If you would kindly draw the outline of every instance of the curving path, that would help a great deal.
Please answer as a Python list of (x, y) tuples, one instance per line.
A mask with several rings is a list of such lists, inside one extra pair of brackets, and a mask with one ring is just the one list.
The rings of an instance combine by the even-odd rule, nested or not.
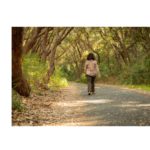
[(70, 86), (61, 90), (60, 92), (41, 91), (38, 95), (33, 95), (31, 98), (23, 100), (28, 110), (20, 114), (13, 115), (13, 125), (41, 125), (74, 126), (150, 126), (150, 92), (145, 93), (139, 90), (133, 90), (124, 88), (119, 86), (101, 85), (96, 84), (96, 95), (87, 96), (87, 89), (86, 84), (76, 83), (70, 83)]
[(118, 86), (102, 85), (96, 85), (96, 94), (91, 96), (87, 95), (87, 88), (85, 84), (77, 83), (71, 83), (71, 84), (68, 88), (64, 89), (63, 88), (64, 99), (58, 102), (54, 105), (55, 109), (53, 110), (57, 111), (56, 116), (60, 116), (59, 120), (56, 120), (54, 124), (52, 125), (62, 125), (89, 126), (125, 126), (150, 125), (150, 93), (145, 93), (141, 91), (139, 91), (128, 89), (123, 88)]

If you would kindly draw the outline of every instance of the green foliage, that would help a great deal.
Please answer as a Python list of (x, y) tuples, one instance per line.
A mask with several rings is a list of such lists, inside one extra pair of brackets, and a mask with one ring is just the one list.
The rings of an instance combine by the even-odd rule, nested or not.
[(21, 101), (21, 97), (18, 93), (13, 90), (12, 91), (12, 109), (14, 110), (16, 110), (20, 112), (24, 109), (23, 103), (22, 105)]
[(83, 73), (80, 78), (80, 79), (75, 80), (78, 82), (84, 83), (87, 83), (87, 79), (85, 74)]
[(101, 70), (101, 75), (102, 77), (100, 78), (104, 78), (104, 79), (109, 77), (110, 73), (110, 71), (108, 67), (105, 63), (102, 63), (101, 65), (100, 72)]
[(131, 66), (126, 67), (128, 66), (126, 66), (123, 71), (120, 75), (119, 78), (122, 83), (129, 84), (144, 84), (149, 85), (150, 83), (150, 58), (148, 57), (145, 58), (141, 61), (137, 61), (136, 63)]
[(50, 81), (48, 85), (48, 87), (56, 87), (56, 88), (60, 87), (64, 87), (68, 86), (68, 82), (66, 78), (64, 76), (64, 72), (62, 72), (62, 70), (58, 67), (56, 67), (54, 74), (51, 76)]
[(129, 88), (138, 89), (148, 91), (150, 91), (150, 85), (128, 85)]
[[(37, 88), (37, 84), (35, 83), (39, 82), (37, 83), (42, 83), (43, 81), (43, 79), (47, 72), (48, 68), (48, 62), (45, 62), (41, 61), (40, 57), (36, 54), (28, 54), (24, 56), (23, 66), (23, 70), (27, 77), (28, 77), (28, 81), (29, 81), (32, 88), (32, 89), (36, 90)], [(54, 74), (51, 76), (50, 81), (48, 84), (48, 87), (52, 88), (53, 87), (64, 87), (68, 86), (68, 83), (66, 78), (65, 78), (63, 70), (62, 70), (58, 67), (56, 67), (55, 70)]]
[(62, 64), (60, 68), (59, 66), (59, 69), (60, 75), (70, 81), (72, 81), (76, 79), (75, 73), (72, 65), (68, 64), (63, 64), (63, 66)]
[(25, 55), (23, 59), (24, 59), (23, 62), (23, 69), (24, 73), (26, 76), (33, 90), (34, 89), (35, 89), (36, 82), (40, 83), (44, 82), (42, 80), (46, 73), (48, 68), (48, 64), (47, 62), (43, 62), (39, 57), (37, 54), (32, 54), (28, 53), (30, 54)]
[[(83, 74), (83, 69), (84, 60), (89, 52), (94, 52), (96, 56), (99, 63), (101, 74), (100, 81), (108, 81), (108, 79), (118, 79), (121, 83), (132, 84), (150, 84), (150, 61), (149, 57), (144, 57), (149, 54), (150, 44), (150, 39), (149, 35), (150, 31), (150, 28), (146, 28), (124, 27), (97, 27), (95, 28), (87, 27), (85, 28), (74, 28), (72, 32), (65, 38), (57, 48), (56, 55), (56, 62), (55, 71), (54, 75), (50, 79), (49, 87), (54, 86), (67, 86), (67, 80), (72, 81), (86, 82), (86, 78)], [(41, 83), (48, 69), (48, 63), (41, 61), (37, 54), (29, 54), (24, 56), (23, 67), (24, 72), (28, 75), (28, 79), (32, 88), (37, 81)], [(54, 28), (55, 30), (50, 30), (49, 33), (58, 29)], [(81, 75), (80, 79), (77, 78)], [(49, 36), (53, 34), (49, 34)]]

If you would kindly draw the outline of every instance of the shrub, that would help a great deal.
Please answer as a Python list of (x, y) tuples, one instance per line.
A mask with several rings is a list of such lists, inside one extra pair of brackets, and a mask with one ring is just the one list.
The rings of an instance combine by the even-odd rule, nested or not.
[[(46, 62), (42, 61), (38, 55), (33, 53), (25, 55), (24, 57), (23, 66), (23, 70), (27, 77), (29, 82), (30, 82), (31, 88), (35, 90), (37, 89), (37, 83), (43, 83), (43, 79), (47, 72), (48, 68), (48, 62)], [(50, 82), (48, 83), (48, 87), (52, 88), (53, 87), (64, 87), (68, 86), (68, 84), (67, 80), (64, 75), (64, 72), (58, 67), (56, 67), (55, 70), (54, 74), (50, 77)]]
[(27, 79), (29, 82), (32, 89), (36, 89), (37, 88), (37, 84), (35, 83), (39, 82), (37, 83), (41, 83), (43, 82), (43, 78), (47, 71), (48, 67), (48, 63), (41, 60), (40, 57), (36, 54), (32, 54), (28, 53), (30, 54), (25, 55), (23, 59), (24, 59), (23, 62), (23, 69), (24, 73), (27, 77)]
[(147, 57), (145, 58), (141, 61), (139, 61), (132, 65), (124, 68), (123, 72), (120, 74), (119, 79), (122, 83), (129, 84), (144, 84), (149, 85), (150, 83), (150, 58)]
[(57, 76), (52, 76), (48, 84), (48, 87), (59, 87), (57, 88), (61, 87), (65, 87), (68, 86), (68, 83), (66, 78), (64, 78)]
[(61, 69), (58, 67), (56, 67), (55, 70), (54, 74), (51, 76), (50, 81), (48, 84), (48, 87), (64, 87), (68, 86), (68, 82), (66, 78), (65, 78), (63, 73)]
[(21, 102), (21, 97), (18, 93), (13, 90), (12, 91), (12, 110), (16, 110), (20, 112), (24, 109), (24, 107), (22, 103)]
[(84, 83), (87, 83), (87, 79), (85, 74), (83, 73), (80, 78), (80, 79), (75, 80), (78, 82)]

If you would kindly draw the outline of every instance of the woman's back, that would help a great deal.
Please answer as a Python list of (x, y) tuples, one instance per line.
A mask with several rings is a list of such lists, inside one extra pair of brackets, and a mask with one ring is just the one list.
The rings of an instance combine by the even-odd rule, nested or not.
[(85, 64), (85, 68), (86, 74), (92, 76), (96, 76), (97, 72), (97, 61), (95, 60), (86, 60)]

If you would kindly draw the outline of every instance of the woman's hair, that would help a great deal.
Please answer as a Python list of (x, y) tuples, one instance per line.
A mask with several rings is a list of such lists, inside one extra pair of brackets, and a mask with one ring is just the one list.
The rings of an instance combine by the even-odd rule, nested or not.
[(89, 53), (87, 57), (87, 60), (95, 60), (95, 57), (93, 53)]

